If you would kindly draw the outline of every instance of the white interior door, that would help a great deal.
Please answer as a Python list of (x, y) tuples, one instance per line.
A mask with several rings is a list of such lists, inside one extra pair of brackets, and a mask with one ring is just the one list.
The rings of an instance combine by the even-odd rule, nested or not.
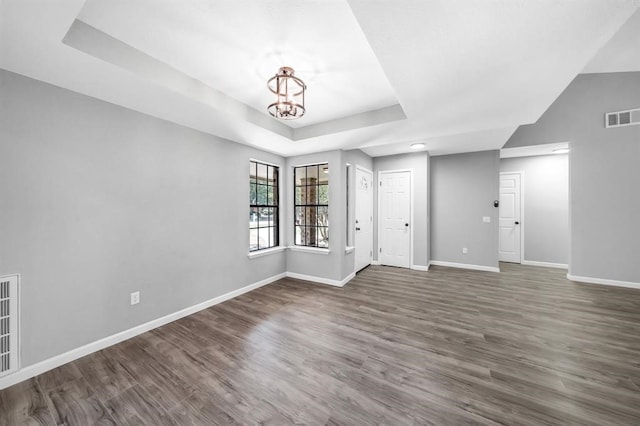
[(380, 264), (409, 268), (411, 264), (411, 230), (412, 226), (411, 219), (411, 171), (397, 171), (395, 172), (379, 172), (380, 183), (379, 190), (379, 251), (378, 255)]
[(371, 264), (373, 245), (373, 181), (373, 177), (372, 172), (356, 166), (356, 174), (355, 225), (355, 270), (358, 271)]
[(501, 173), (500, 178), (499, 222), (499, 260), (507, 262), (521, 263), (521, 177), (520, 173)]

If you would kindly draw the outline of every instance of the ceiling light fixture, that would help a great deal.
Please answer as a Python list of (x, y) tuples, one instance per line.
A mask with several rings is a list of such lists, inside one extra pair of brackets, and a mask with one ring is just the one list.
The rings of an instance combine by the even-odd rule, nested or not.
[(555, 149), (552, 151), (554, 155), (555, 154), (565, 154), (569, 152), (569, 148), (558, 148), (560, 149)]
[(268, 111), (271, 116), (280, 119), (288, 120), (300, 118), (305, 114), (305, 96), (306, 84), (299, 78), (294, 76), (294, 69), (290, 67), (281, 67), (276, 75), (268, 80), (268, 87), (271, 92), (276, 95), (275, 102), (268, 106)]
[(421, 149), (425, 147), (425, 144), (423, 143), (413, 143), (415, 144), (411, 144), (410, 147), (415, 150)]

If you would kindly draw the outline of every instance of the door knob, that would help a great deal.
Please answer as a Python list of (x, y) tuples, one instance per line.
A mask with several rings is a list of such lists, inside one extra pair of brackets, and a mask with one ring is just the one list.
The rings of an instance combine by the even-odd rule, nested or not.
[(515, 221), (515, 225), (519, 225), (519, 221)]
[(405, 223), (405, 227), (408, 227), (410, 225), (407, 223)]
[(356, 227), (356, 231), (360, 231), (361, 229), (362, 228)]

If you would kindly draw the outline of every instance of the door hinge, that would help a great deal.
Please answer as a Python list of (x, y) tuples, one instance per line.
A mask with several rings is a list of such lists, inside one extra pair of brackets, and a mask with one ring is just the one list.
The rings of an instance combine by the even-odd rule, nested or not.
[(382, 252), (382, 248), (380, 248), (379, 250), (380, 254)]
[(370, 251), (370, 257), (372, 257), (372, 251)]
[(380, 188), (382, 185), (382, 181), (380, 181), (380, 186), (379, 184)]

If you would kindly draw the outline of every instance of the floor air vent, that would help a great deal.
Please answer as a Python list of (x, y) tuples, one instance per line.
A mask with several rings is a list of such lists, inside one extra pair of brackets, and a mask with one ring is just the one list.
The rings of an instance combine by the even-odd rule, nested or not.
[(17, 322), (18, 314), (17, 310), (18, 288), (18, 276), (11, 276), (7, 277), (0, 277), (0, 377), (13, 372), (17, 370), (18, 349), (17, 344)]
[(632, 125), (636, 125), (640, 124), (640, 109), (632, 109), (634, 110), (620, 111), (616, 112), (606, 113), (605, 122), (605, 126), (606, 128), (626, 126)]

